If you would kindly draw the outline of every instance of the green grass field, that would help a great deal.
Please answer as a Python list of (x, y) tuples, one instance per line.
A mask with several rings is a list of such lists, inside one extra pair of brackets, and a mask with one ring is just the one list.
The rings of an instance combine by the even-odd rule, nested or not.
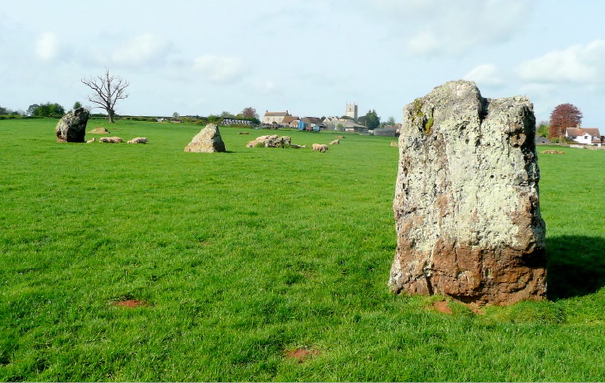
[[(398, 155), (389, 138), (351, 135), (324, 154), (305, 149), (249, 149), (244, 144), (258, 136), (275, 132), (249, 130), (250, 136), (237, 135), (246, 129), (220, 128), (229, 153), (199, 154), (182, 151), (201, 126), (120, 121), (115, 127), (93, 119), (88, 127), (103, 126), (124, 139), (145, 135), (151, 142), (146, 145), (108, 144), (56, 144), (53, 120), (0, 120), (0, 381), (556, 381), (605, 381), (605, 214), (603, 209), (605, 152), (567, 149), (564, 155), (540, 155), (542, 211), (546, 223), (549, 260), (549, 301), (524, 302), (511, 307), (487, 307), (478, 315), (462, 304), (449, 301), (450, 315), (434, 310), (431, 305), (444, 297), (411, 297), (391, 295), (387, 283), (396, 245), (392, 204)], [(291, 136), (296, 144), (328, 143), (335, 135), (327, 133), (278, 132)], [(118, 306), (118, 302), (135, 300), (143, 305), (132, 308)], [(291, 357), (298, 350), (305, 360)]]

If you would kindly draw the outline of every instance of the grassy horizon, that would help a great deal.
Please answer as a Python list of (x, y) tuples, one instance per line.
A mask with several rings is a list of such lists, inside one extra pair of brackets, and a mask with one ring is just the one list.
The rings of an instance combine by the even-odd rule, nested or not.
[[(525, 302), (509, 307), (487, 307), (478, 315), (460, 303), (449, 301), (450, 315), (436, 311), (431, 305), (444, 297), (397, 296), (390, 293), (387, 283), (396, 243), (392, 206), (398, 155), (389, 138), (349, 134), (326, 153), (311, 152), (311, 143), (328, 143), (339, 133), (253, 130), (244, 128), (220, 128), (228, 153), (183, 153), (183, 149), (202, 126), (179, 124), (120, 121), (114, 125), (91, 119), (87, 131), (100, 125), (126, 140), (139, 136), (149, 137), (149, 144), (56, 144), (54, 130), (57, 120), (0, 120), (0, 381), (575, 381), (605, 381), (605, 217), (598, 202), (605, 193), (605, 180), (597, 175), (605, 163), (605, 151), (563, 149), (564, 155), (539, 154), (541, 210), (547, 225), (547, 249), (549, 257), (549, 301)], [(287, 135), (307, 150), (245, 148), (246, 142), (265, 134)], [(309, 352), (304, 361), (289, 357), (296, 349)], [(134, 309), (115, 305), (128, 300), (143, 303)]]

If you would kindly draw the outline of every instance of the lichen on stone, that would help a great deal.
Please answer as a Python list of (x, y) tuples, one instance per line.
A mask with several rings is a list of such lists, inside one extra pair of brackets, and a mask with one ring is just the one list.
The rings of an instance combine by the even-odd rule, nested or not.
[(405, 107), (403, 124), (399, 141), (400, 156), (394, 203), (398, 244), (391, 272), (390, 285), (394, 292), (447, 295), (466, 302), (509, 304), (525, 299), (543, 299), (546, 291), (545, 225), (540, 215), (538, 190), (539, 172), (533, 137), (536, 128), (532, 102), (523, 97), (485, 100), (473, 82), (457, 81), (439, 86), (426, 96), (415, 100)]

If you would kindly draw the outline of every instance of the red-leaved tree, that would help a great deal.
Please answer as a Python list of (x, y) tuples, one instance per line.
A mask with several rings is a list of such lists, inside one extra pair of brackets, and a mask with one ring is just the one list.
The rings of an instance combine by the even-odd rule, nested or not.
[(566, 102), (565, 104), (561, 104), (556, 107), (551, 114), (549, 131), (548, 136), (550, 138), (565, 136), (565, 129), (573, 127), (580, 126), (583, 116), (582, 112), (575, 106)]
[(258, 115), (255, 109), (251, 107), (246, 107), (242, 112), (244, 118), (258, 118)]

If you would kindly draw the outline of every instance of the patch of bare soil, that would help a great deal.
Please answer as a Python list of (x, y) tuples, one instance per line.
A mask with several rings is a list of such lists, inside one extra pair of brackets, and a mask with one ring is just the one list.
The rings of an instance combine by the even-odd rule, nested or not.
[(452, 310), (448, 307), (448, 302), (446, 301), (439, 301), (441, 302), (436, 302), (432, 305), (434, 309), (435, 309), (440, 312), (447, 314), (452, 314)]
[(482, 315), (485, 313), (481, 310), (481, 306), (480, 306), (476, 304), (469, 304), (467, 305), (472, 312), (478, 315)]
[(291, 359), (295, 359), (299, 362), (297, 363), (302, 363), (306, 361), (307, 359), (319, 354), (319, 351), (311, 349), (312, 350), (304, 349), (295, 349), (293, 350), (286, 350), (286, 357)]
[(119, 301), (114, 303), (115, 306), (129, 308), (134, 308), (144, 306), (148, 306), (148, 304), (146, 301), (134, 299), (129, 299), (127, 300)]

